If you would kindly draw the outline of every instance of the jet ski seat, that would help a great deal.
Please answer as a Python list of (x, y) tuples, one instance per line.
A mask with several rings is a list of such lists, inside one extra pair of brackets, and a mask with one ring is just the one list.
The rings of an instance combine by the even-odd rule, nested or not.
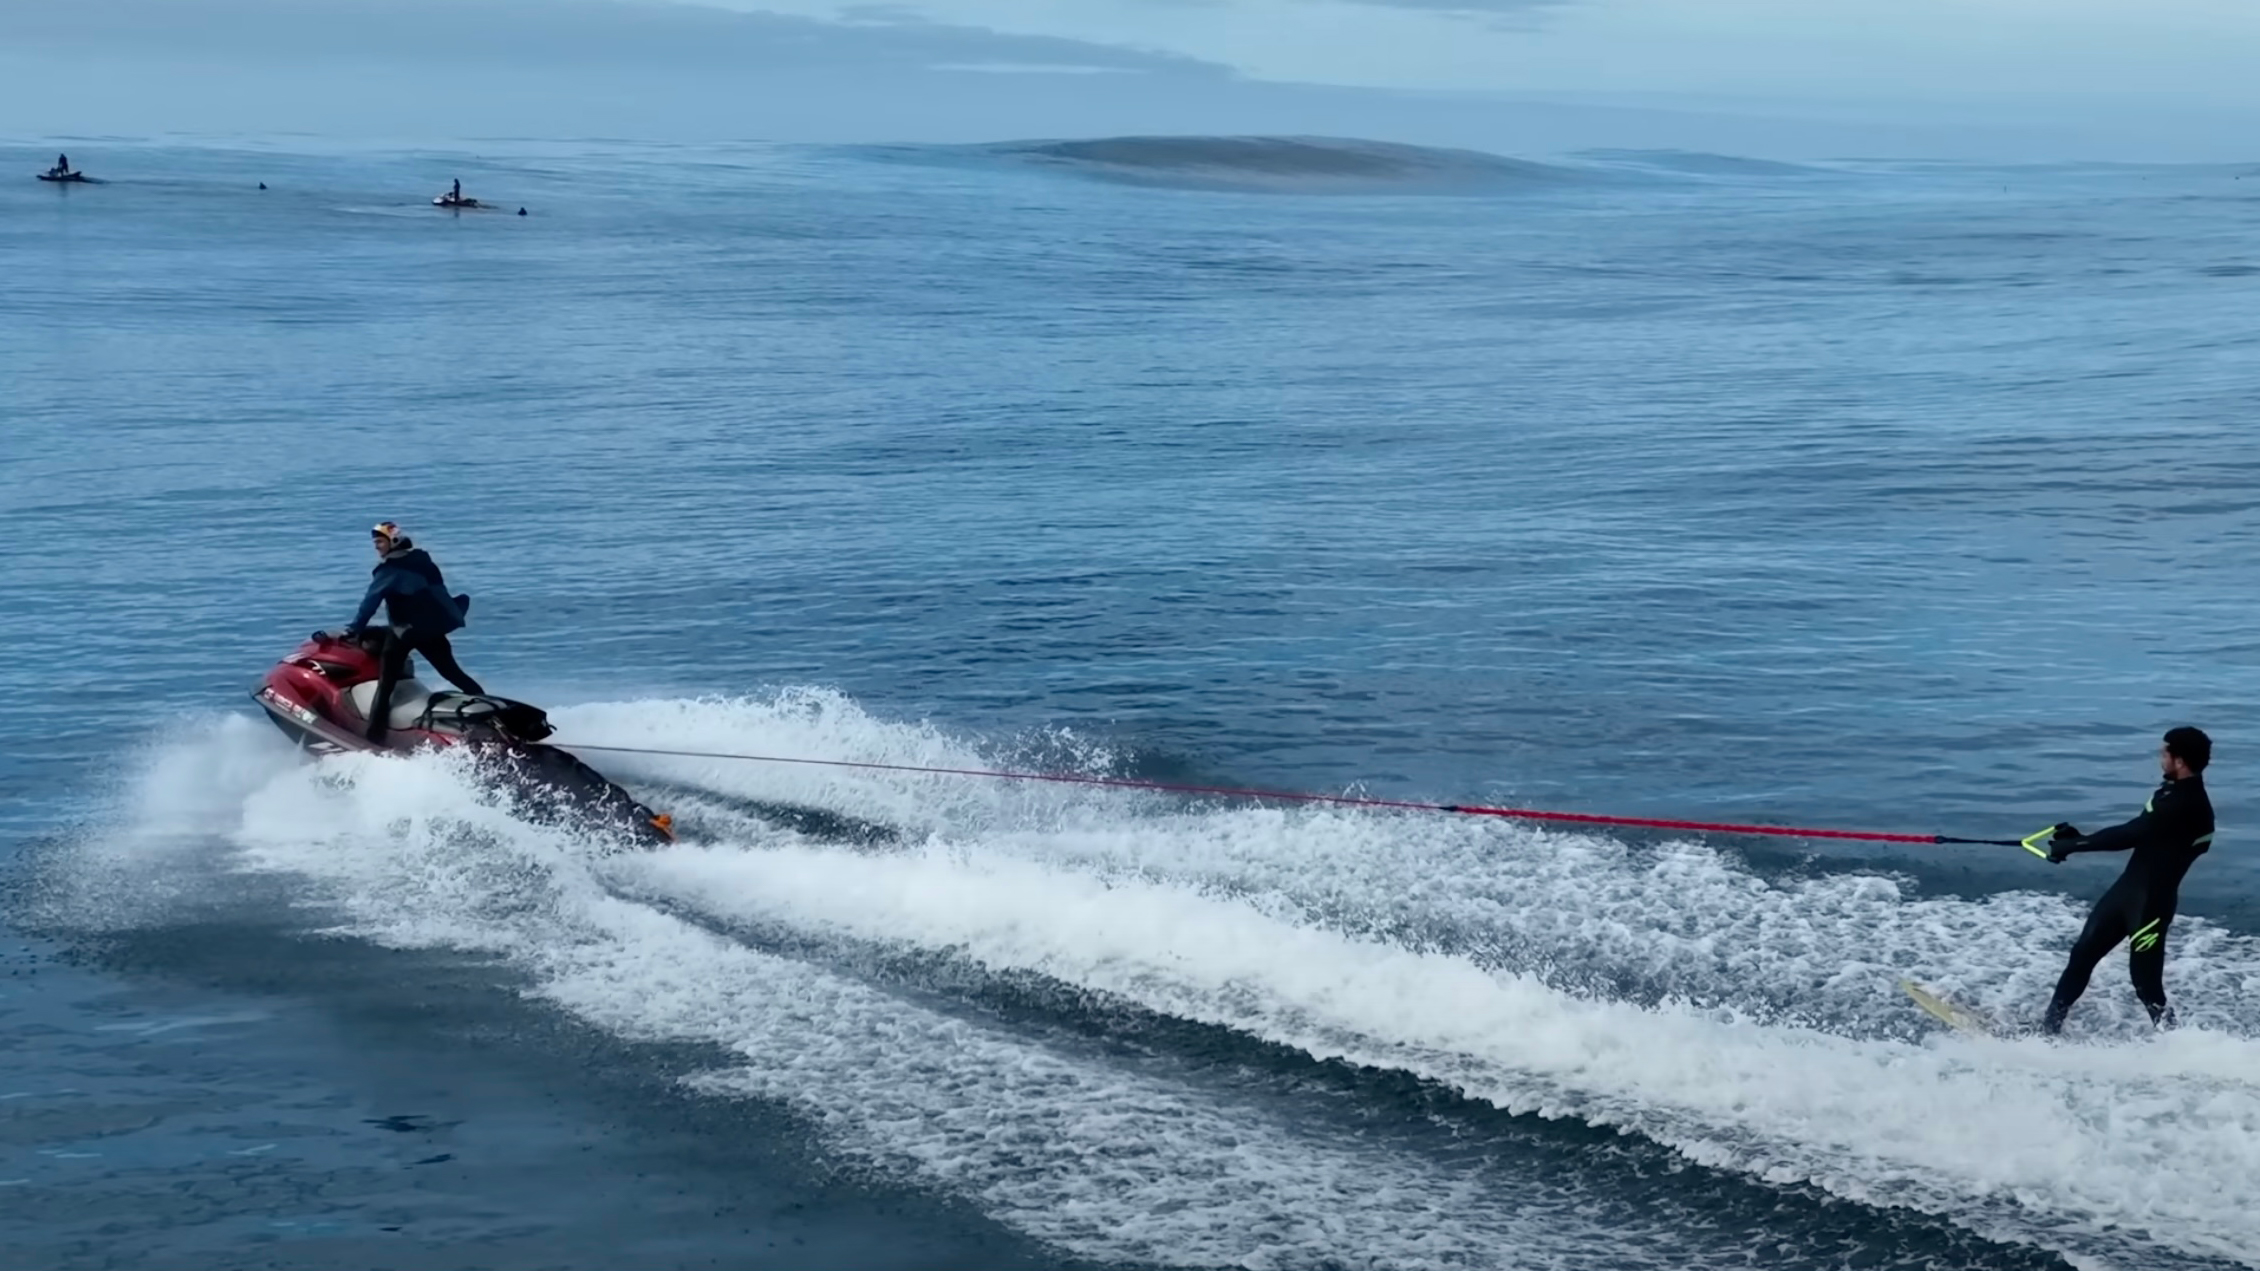
[[(429, 687), (414, 679), (402, 679), (395, 687), (388, 713), (387, 727), (391, 729), (408, 729), (418, 725), (434, 693)], [(347, 696), (357, 712), (366, 720), (375, 697), (376, 686), (374, 682), (365, 681), (351, 687)]]

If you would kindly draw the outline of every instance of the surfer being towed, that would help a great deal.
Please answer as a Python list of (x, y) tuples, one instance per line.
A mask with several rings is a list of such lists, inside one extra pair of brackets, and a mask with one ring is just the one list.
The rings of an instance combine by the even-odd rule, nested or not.
[(2067, 823), (2056, 825), (2048, 860), (2061, 864), (2070, 854), (2101, 851), (2133, 851), (2124, 873), (2095, 905), (2073, 948), (2043, 1020), (2044, 1032), (2057, 1035), (2100, 960), (2123, 940), (2130, 942), (2129, 973), (2136, 992), (2155, 1025), (2169, 1026), (2174, 1022), (2163, 985), (2166, 935), (2176, 912), (2179, 885), (2193, 862), (2210, 848), (2216, 822), (2201, 774), (2210, 761), (2209, 736), (2195, 727), (2177, 727), (2166, 732), (2158, 755), (2164, 780), (2136, 818), (2089, 836)]

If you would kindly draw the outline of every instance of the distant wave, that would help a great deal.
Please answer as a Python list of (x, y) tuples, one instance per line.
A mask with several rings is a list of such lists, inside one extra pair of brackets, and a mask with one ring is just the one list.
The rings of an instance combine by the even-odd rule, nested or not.
[(1102, 139), (997, 143), (977, 148), (987, 155), (1020, 162), (1055, 167), (1103, 179), (1182, 187), (1290, 192), (1452, 192), (1577, 183), (1595, 179), (1589, 172), (1479, 152), (1344, 138), (1239, 136), (1128, 136)]
[(1745, 157), (1678, 150), (1594, 149), (1581, 152), (1578, 157), (1602, 164), (1699, 176), (1748, 177), (1811, 177), (1840, 175), (1830, 168)]

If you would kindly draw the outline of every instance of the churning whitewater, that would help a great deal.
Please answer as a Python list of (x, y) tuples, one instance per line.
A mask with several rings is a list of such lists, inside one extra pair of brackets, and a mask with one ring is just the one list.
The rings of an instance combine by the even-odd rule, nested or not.
[[(215, 870), (287, 875), (356, 939), (499, 955), (536, 995), (626, 1039), (715, 1042), (743, 1061), (683, 1078), (695, 1097), (778, 1099), (803, 1110), (846, 1157), (969, 1198), (1006, 1223), (1084, 1257), (1181, 1265), (1568, 1266), (1603, 1241), (1629, 1265), (1736, 1265), (1748, 1251), (1731, 1237), (1695, 1238), (1687, 1205), (1605, 1205), (1553, 1172), (1447, 1157), (1358, 1122), (1356, 1104), (1398, 1098), (1399, 1078), (1433, 1090), (1440, 1124), (1519, 1113), (1629, 1132), (1653, 1161), (1932, 1214), (1980, 1236), (2112, 1262), (2197, 1265), (2260, 1248), (2260, 1217), (2239, 1204), (2260, 1109), (2260, 1045), (2238, 1021), (2260, 1018), (2260, 944), (2196, 919), (2177, 943), (2172, 978), (2192, 1007), (2183, 1030), (2152, 1039), (2130, 1003), (2112, 1002), (2089, 1045), (1940, 1036), (1909, 1017), (1892, 985), (1916, 971), (1991, 1009), (2029, 1012), (2080, 912), (2061, 896), (2015, 891), (1977, 900), (1916, 896), (1905, 880), (1866, 871), (1763, 880), (1719, 848), (1680, 840), (1646, 844), (1433, 817), (1176, 805), (1150, 796), (713, 761), (644, 760), (638, 776), (684, 790), (688, 843), (648, 854), (524, 822), (453, 758), (342, 756), (312, 764), (232, 718), (161, 747), (117, 831), (89, 838), (71, 876), (177, 875), (212, 844), (181, 829), (216, 831)], [(976, 767), (995, 758), (928, 728), (887, 724), (833, 693), (648, 702), (577, 706), (559, 714), (568, 738)], [(894, 845), (833, 844), (732, 811), (748, 803), (822, 804), (904, 829)], [(1279, 1101), (1317, 1063), (1343, 1091), (1341, 1115), (1283, 1118)], [(1222, 1046), (1256, 1073), (1218, 1073), (1202, 1053)]]

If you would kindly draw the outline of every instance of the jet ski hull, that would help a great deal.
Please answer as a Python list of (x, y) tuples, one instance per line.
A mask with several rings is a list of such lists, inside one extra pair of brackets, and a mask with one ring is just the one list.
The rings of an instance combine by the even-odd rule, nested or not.
[(54, 183), (95, 183), (94, 179), (86, 176), (81, 173), (73, 172), (64, 174), (46, 173), (36, 174), (38, 180)]
[(474, 753), (493, 779), (519, 797), (521, 804), (545, 819), (569, 820), (615, 828), (652, 847), (674, 840), (670, 821), (569, 753), (542, 741), (551, 731), (543, 711), (524, 703), (483, 695), (431, 692), (411, 679), (398, 686), (385, 741), (368, 740), (366, 710), (382, 667), (375, 643), (317, 635), (272, 668), (252, 696), (278, 728), (303, 750), (320, 755), (359, 752), (411, 753), (432, 748), (462, 748)]

